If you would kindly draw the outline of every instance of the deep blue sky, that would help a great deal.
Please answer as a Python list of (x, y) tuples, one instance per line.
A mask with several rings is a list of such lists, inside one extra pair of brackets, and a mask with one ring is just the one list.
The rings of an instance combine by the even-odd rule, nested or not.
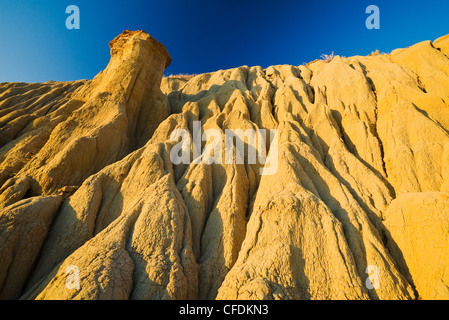
[[(287, 64), (298, 65), (319, 58), (321, 54), (335, 53), (344, 56), (365, 55), (377, 49), (383, 52), (389, 52), (394, 48), (408, 46), (423, 40), (433, 40), (449, 32), (449, 0), (408, 1), (380, 0), (331, 1), (327, 0), (268, 1), (232, 0), (224, 1), (202, 0), (130, 0), (126, 1), (60, 0), (0, 0), (0, 82), (11, 81), (38, 82), (52, 80), (90, 79), (107, 65), (109, 58), (108, 42), (125, 29), (146, 31), (166, 46), (172, 58), (172, 65), (166, 70), (165, 74), (190, 73), (201, 73), (241, 66)], [(65, 26), (66, 15), (65, 8), (70, 4), (78, 5), (81, 13), (81, 30), (68, 30)], [(370, 3), (380, 7), (381, 30), (368, 30), (365, 26), (366, 15), (365, 10)]]

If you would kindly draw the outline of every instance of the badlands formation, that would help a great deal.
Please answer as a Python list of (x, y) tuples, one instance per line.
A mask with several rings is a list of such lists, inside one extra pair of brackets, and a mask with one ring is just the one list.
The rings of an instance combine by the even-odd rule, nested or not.
[[(449, 36), (383, 54), (319, 60), (300, 66), (242, 67), (193, 76), (162, 76), (171, 59), (164, 46), (143, 31), (125, 31), (110, 43), (112, 60), (91, 82), (0, 83), (0, 299), (449, 299), (449, 66)], [(278, 159), (277, 171), (267, 176), (259, 173), (263, 163), (172, 163), (170, 150), (180, 142), (170, 139), (174, 129), (192, 130), (193, 121), (201, 121), (201, 130), (252, 129), (277, 130), (277, 146), (268, 138), (269, 155)], [(261, 147), (246, 140), (248, 149)]]

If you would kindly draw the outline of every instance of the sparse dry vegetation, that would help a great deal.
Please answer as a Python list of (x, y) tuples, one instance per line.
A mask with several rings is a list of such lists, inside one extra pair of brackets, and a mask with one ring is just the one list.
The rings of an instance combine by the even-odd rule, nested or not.
[(176, 74), (174, 75), (172, 74), (164, 77), (169, 78), (187, 79), (188, 80), (192, 78), (198, 74), (186, 74), (180, 73), (182, 74)]
[(328, 62), (332, 61), (335, 55), (334, 56), (334, 52), (333, 51), (330, 55), (324, 54), (321, 55), (322, 60), (326, 61), (324, 62)]

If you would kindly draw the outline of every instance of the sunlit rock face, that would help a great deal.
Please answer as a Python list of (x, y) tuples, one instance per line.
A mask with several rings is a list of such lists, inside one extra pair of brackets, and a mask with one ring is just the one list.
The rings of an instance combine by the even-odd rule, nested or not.
[[(111, 42), (111, 59), (106, 69), (89, 81), (0, 84), (0, 299), (438, 299), (449, 299), (449, 65), (449, 36), (390, 53), (320, 60), (301, 66), (242, 67), (191, 76), (162, 76), (171, 59), (165, 47), (143, 31), (125, 31)], [(266, 133), (255, 140), (245, 137), (226, 150), (227, 131)], [(188, 161), (173, 161), (174, 150), (180, 150)], [(173, 139), (173, 132), (184, 132), (189, 139)], [(224, 161), (229, 150), (234, 161)], [(239, 151), (243, 161), (236, 161)], [(274, 170), (264, 170), (275, 163)]]

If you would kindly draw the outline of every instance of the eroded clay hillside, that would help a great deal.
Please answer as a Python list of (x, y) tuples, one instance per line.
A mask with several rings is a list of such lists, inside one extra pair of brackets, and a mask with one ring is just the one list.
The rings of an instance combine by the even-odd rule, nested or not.
[[(449, 299), (449, 44), (449, 36), (385, 54), (315, 61), (304, 66), (241, 67), (190, 77), (162, 77), (171, 60), (165, 48), (146, 33), (126, 31), (111, 42), (111, 59), (108, 67), (91, 81), (0, 84), (0, 299), (422, 299)], [(174, 164), (170, 151), (179, 143), (170, 137), (177, 128), (194, 134), (195, 121), (201, 121), (201, 130), (271, 130), (277, 134), (259, 145), (245, 140), (247, 149), (268, 150), (268, 158), (277, 159), (277, 171), (262, 176), (263, 163), (207, 163), (203, 161)], [(67, 284), (79, 275), (77, 286)], [(201, 141), (206, 153), (210, 141)]]

